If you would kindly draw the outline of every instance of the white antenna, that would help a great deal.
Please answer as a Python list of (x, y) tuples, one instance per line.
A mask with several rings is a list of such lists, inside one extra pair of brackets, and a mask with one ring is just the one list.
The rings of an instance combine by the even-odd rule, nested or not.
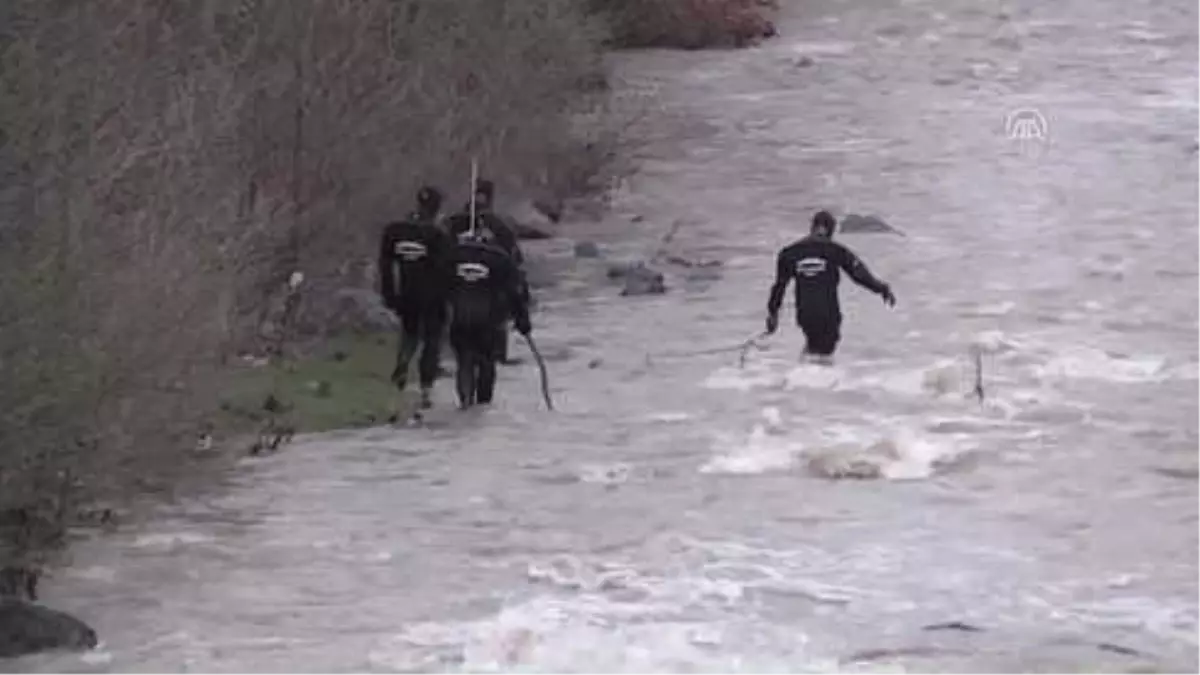
[(470, 220), (469, 230), (471, 238), (474, 239), (476, 228), (476, 187), (478, 172), (478, 166), (476, 158), (472, 156), (471, 165), (470, 190), (469, 212)]

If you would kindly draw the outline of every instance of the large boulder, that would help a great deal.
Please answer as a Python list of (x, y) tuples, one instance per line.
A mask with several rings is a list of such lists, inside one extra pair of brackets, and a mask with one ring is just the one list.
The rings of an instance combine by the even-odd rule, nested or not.
[(902, 234), (904, 233), (891, 226), (880, 218), (874, 215), (863, 216), (855, 213), (850, 213), (843, 217), (837, 229), (843, 233), (883, 233)]
[(98, 642), (96, 632), (82, 621), (68, 614), (14, 598), (0, 597), (0, 658), (13, 658), (51, 650), (83, 650), (95, 648)]
[[(540, 202), (522, 199), (507, 201), (503, 201), (497, 205), (496, 211), (501, 217), (513, 230), (519, 239), (528, 240), (550, 239), (554, 236), (557, 219), (551, 216), (557, 212), (557, 217), (561, 217), (561, 209), (555, 211)], [(552, 214), (547, 216), (547, 209)]]

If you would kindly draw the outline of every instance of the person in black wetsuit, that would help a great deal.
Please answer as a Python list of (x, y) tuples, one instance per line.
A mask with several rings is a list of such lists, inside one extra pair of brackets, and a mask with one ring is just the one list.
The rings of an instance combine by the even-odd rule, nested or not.
[(396, 364), (391, 379), (402, 392), (406, 387), (410, 362), (420, 345), (422, 349), (418, 367), (421, 391), (421, 408), (428, 408), (431, 404), (430, 392), (439, 372), (440, 340), (445, 327), (447, 282), (445, 273), (453, 242), (441, 227), (438, 218), (443, 195), (435, 188), (427, 186), (417, 192), (417, 210), (403, 221), (391, 223), (385, 227), (380, 240), (379, 271), (382, 298), (386, 306), (400, 317), (401, 331)]
[(527, 336), (532, 332), (527, 297), (522, 291), (519, 271), (511, 256), (500, 247), (468, 234), (460, 239), (451, 255), (449, 304), (451, 313), (450, 340), (456, 359), (456, 387), (461, 408), (465, 409), (477, 404), (489, 404), (493, 399), (496, 381), (496, 364), (500, 354), (500, 342), (505, 322), (511, 317), (518, 332)]
[[(475, 209), (476, 215), (475, 232), (481, 241), (496, 245), (508, 253), (514, 261), (519, 277), (518, 281), (527, 306), (532, 301), (531, 294), (522, 268), (524, 260), (515, 231), (494, 210), (495, 185), (492, 181), (485, 179), (478, 179), (475, 185)], [(471, 231), (470, 204), (464, 205), (462, 211), (450, 217), (447, 222), (449, 233), (459, 241)], [(509, 358), (508, 349), (508, 330), (511, 317), (498, 325), (499, 362), (506, 365), (517, 364), (518, 360)]]
[(806, 336), (805, 352), (829, 363), (839, 343), (842, 317), (838, 295), (839, 270), (844, 271), (858, 284), (880, 295), (889, 306), (895, 306), (896, 299), (889, 285), (874, 277), (863, 262), (845, 246), (832, 240), (836, 224), (834, 217), (826, 211), (819, 211), (814, 215), (809, 235), (781, 249), (777, 257), (776, 277), (770, 292), (766, 325), (767, 333), (774, 333), (778, 327), (778, 314), (788, 284), (795, 279), (796, 322)]

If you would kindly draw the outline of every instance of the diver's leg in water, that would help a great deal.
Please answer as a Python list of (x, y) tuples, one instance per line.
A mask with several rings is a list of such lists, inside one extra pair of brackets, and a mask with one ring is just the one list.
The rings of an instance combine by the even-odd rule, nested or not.
[(410, 363), (417, 350), (420, 340), (421, 315), (417, 308), (405, 306), (401, 308), (399, 315), (401, 327), (397, 353), (396, 365), (391, 376), (392, 381), (401, 392), (406, 388)]
[(840, 340), (840, 332), (841, 316), (836, 314), (807, 318), (801, 326), (806, 336), (805, 354), (812, 362), (822, 365), (833, 365), (833, 356)]
[(500, 340), (507, 338), (506, 326), (502, 326), (500, 331), (493, 330), (480, 336), (481, 340), (480, 349), (479, 374), (476, 393), (477, 401), (481, 404), (490, 404), (493, 399), (496, 382), (496, 366), (502, 345)]
[(456, 390), (461, 409), (466, 409), (474, 403), (474, 395), (476, 384), (476, 374), (475, 357), (470, 338), (470, 330), (466, 327), (452, 324), (450, 331), (450, 340), (456, 361)]

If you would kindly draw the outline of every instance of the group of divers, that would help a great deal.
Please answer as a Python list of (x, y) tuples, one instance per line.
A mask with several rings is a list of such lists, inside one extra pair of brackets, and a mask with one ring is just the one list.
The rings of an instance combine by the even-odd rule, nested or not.
[[(494, 210), (494, 183), (482, 178), (474, 183), (472, 200), (461, 212), (442, 218), (443, 195), (436, 187), (424, 186), (416, 193), (416, 209), (406, 219), (385, 225), (380, 239), (379, 274), (383, 303), (399, 317), (401, 329), (396, 365), (390, 380), (403, 392), (407, 386), (410, 363), (418, 350), (419, 410), (432, 408), (432, 388), (440, 373), (440, 346), (447, 331), (456, 362), (455, 383), (460, 410), (491, 403), (495, 394), (497, 363), (512, 364), (507, 351), (510, 326), (528, 339), (532, 333), (530, 306), (532, 298), (523, 267), (524, 259), (514, 230)], [(817, 363), (829, 364), (840, 340), (842, 317), (838, 295), (841, 271), (893, 307), (897, 301), (889, 285), (875, 277), (855, 253), (832, 239), (838, 223), (828, 211), (819, 211), (812, 217), (810, 234), (778, 251), (774, 283), (769, 292), (765, 336), (778, 329), (778, 315), (788, 285), (795, 280), (795, 320), (807, 340), (804, 353)]]

